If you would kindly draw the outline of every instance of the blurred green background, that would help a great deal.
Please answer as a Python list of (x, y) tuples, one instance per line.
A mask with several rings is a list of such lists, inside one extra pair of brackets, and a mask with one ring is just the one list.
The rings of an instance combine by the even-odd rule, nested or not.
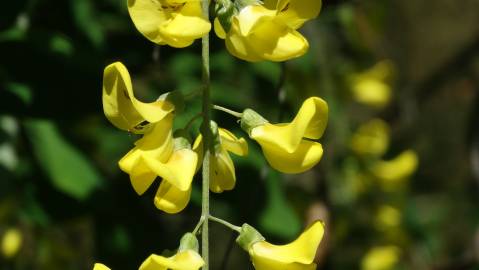
[[(270, 242), (285, 243), (294, 239), (308, 223), (318, 218), (325, 221), (328, 231), (317, 255), (318, 269), (352, 269), (375, 270), (400, 269), (479, 269), (479, 0), (427, 0), (423, 1), (377, 0), (353, 1), (325, 1), (320, 17), (306, 24), (301, 31), (308, 37), (311, 47), (307, 55), (286, 63), (245, 63), (226, 53), (223, 41), (212, 35), (213, 102), (239, 111), (249, 106), (273, 121), (290, 121), (305, 98), (315, 95), (324, 98), (330, 106), (330, 117), (326, 135), (320, 140), (325, 148), (323, 160), (314, 170), (300, 175), (282, 175), (269, 168), (258, 146), (250, 140), (250, 155), (246, 158), (234, 157), (238, 184), (233, 191), (212, 195), (212, 213), (236, 224), (247, 222), (261, 230)], [(125, 0), (19, 0), (4, 2), (0, 13), (0, 269), (91, 269), (94, 262), (102, 262), (114, 269), (136, 269), (149, 254), (175, 248), (182, 234), (193, 229), (200, 215), (200, 178), (196, 179), (192, 199), (187, 209), (175, 216), (156, 211), (153, 202), (155, 187), (139, 198), (131, 187), (127, 176), (118, 169), (117, 162), (132, 146), (137, 137), (115, 129), (103, 115), (101, 101), (102, 68), (115, 61), (121, 61), (130, 69), (136, 94), (144, 101), (151, 101), (164, 92), (178, 90), (186, 93), (201, 86), (200, 44), (184, 49), (154, 46), (136, 31), (127, 13)], [(253, 269), (246, 253), (234, 245), (234, 234), (223, 227), (212, 224), (212, 269)], [(366, 135), (366, 152), (370, 143), (380, 143), (378, 153), (363, 153), (352, 142), (363, 125)], [(175, 121), (180, 127), (200, 110), (199, 100), (193, 100)], [(234, 118), (215, 112), (217, 123), (244, 137)], [(366, 126), (373, 119), (382, 119), (383, 131)], [(416, 159), (394, 159), (408, 149)]]

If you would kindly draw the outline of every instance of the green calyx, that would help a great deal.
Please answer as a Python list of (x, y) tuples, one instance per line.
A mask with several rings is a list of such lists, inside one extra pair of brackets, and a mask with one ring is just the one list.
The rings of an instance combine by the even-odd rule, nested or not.
[(263, 241), (266, 239), (253, 227), (246, 223), (242, 225), (240, 233), (236, 240), (237, 244), (242, 247), (245, 251), (249, 251), (251, 249), (252, 245), (258, 242)]
[(191, 142), (189, 135), (186, 130), (182, 129), (181, 129), (174, 131), (174, 141), (173, 139), (174, 145), (174, 151), (176, 151), (184, 149), (191, 149), (191, 145), (190, 140)]
[(175, 91), (168, 92), (164, 94), (163, 94), (156, 100), (161, 101), (165, 101), (169, 102), (174, 105), (175, 109), (175, 113), (176, 111), (178, 113), (183, 111), (185, 106), (185, 103), (183, 94), (179, 91), (175, 90)]
[(225, 32), (229, 32), (231, 25), (233, 16), (235, 16), (238, 12), (238, 10), (236, 9), (234, 4), (229, 0), (217, 0), (216, 4), (215, 5), (215, 10), (216, 16), (218, 19)]
[(198, 252), (199, 250), (199, 244), (197, 239), (194, 234), (190, 233), (185, 233), (187, 234), (184, 234), (180, 241), (180, 245), (178, 249), (178, 252), (189, 250), (194, 250), (192, 251)]
[(251, 109), (245, 109), (243, 112), (241, 120), (240, 119), (241, 128), (250, 135), (251, 135), (252, 128), (253, 129), (257, 127), (265, 124), (269, 122), (259, 114), (253, 110)]

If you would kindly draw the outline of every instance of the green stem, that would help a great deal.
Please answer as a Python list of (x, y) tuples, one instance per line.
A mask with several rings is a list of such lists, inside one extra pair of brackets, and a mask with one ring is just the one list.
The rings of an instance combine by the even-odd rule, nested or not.
[(210, 220), (221, 224), (237, 232), (241, 232), (241, 227), (237, 226), (234, 225), (224, 220), (210, 215), (208, 218)]
[[(202, 108), (203, 120), (201, 133), (204, 139), (204, 155), (202, 171), (202, 217), (206, 219), (209, 215), (209, 188), (210, 166), (210, 161), (212, 153), (214, 154), (214, 149), (212, 141), (211, 120), (211, 108), (210, 85), (209, 41), (209, 34), (206, 34), (202, 39), (202, 55), (203, 85)], [(202, 269), (209, 270), (209, 224), (207, 219), (202, 225), (202, 248), (201, 246), (202, 257), (205, 263)], [(202, 0), (202, 12), (204, 17), (209, 19), (209, 0)]]
[(231, 115), (238, 118), (242, 118), (242, 116), (243, 114), (226, 108), (218, 105), (213, 105), (213, 109), (215, 109), (221, 111), (222, 111)]
[(195, 227), (192, 233), (192, 234), (197, 235), (205, 220), (205, 217), (203, 216), (201, 216), (199, 221)]

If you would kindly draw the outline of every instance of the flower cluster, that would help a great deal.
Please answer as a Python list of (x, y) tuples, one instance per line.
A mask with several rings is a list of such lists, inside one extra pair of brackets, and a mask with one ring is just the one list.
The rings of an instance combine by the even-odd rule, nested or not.
[[(264, 60), (277, 61), (283, 61), (304, 55), (309, 47), (308, 41), (297, 31), (305, 22), (318, 16), (321, 6), (321, 0), (267, 0), (263, 2), (256, 0), (237, 0), (233, 3), (229, 0), (216, 1), (216, 17), (214, 21), (215, 32), (220, 39), (225, 39), (226, 47), (231, 54), (241, 59), (249, 61), (260, 61)], [(200, 1), (196, 0), (128, 0), (128, 6), (129, 14), (138, 31), (151, 41), (160, 45), (167, 45), (179, 48), (190, 46), (194, 41), (208, 33), (211, 29), (211, 23), (202, 14)]]
[[(103, 79), (103, 107), (105, 116), (117, 128), (142, 136), (119, 162), (120, 169), (128, 174), (134, 191), (139, 195), (144, 194), (157, 178), (162, 180), (154, 198), (154, 205), (164, 212), (171, 214), (180, 212), (187, 206), (191, 196), (193, 179), (203, 162), (208, 169), (203, 171), (205, 192), (221, 193), (235, 188), (237, 178), (231, 154), (244, 157), (248, 155), (248, 144), (246, 140), (219, 126), (202, 112), (203, 122), (201, 131), (194, 141), (190, 140), (191, 125), (197, 118), (193, 117), (184, 128), (173, 130), (175, 118), (186, 99), (179, 93), (174, 91), (163, 94), (154, 102), (147, 103), (136, 99), (129, 72), (122, 63), (117, 62), (105, 67)], [(228, 51), (238, 58), (249, 61), (284, 61), (305, 54), (309, 46), (307, 40), (297, 31), (305, 22), (318, 16), (321, 8), (321, 0), (234, 0), (216, 0), (214, 26), (217, 36), (225, 40)], [(222, 108), (236, 117), (242, 130), (260, 145), (266, 159), (273, 168), (284, 173), (294, 174), (304, 172), (315, 166), (322, 159), (323, 147), (318, 141), (322, 136), (328, 123), (328, 107), (326, 102), (318, 97), (311, 97), (305, 100), (294, 119), (288, 123), (272, 123), (250, 108), (238, 113)], [(140, 265), (140, 270), (174, 269), (179, 270), (197, 270), (207, 264), (198, 253), (197, 233), (202, 233), (207, 242), (209, 237), (198, 229), (210, 220), (217, 221), (239, 233), (237, 243), (249, 253), (254, 267), (258, 270), (278, 269), (293, 270), (307, 270), (317, 268), (313, 260), (324, 233), (324, 223), (315, 221), (299, 238), (290, 244), (281, 246), (271, 244), (255, 229), (248, 224), (238, 227), (210, 215), (209, 210), (204, 212), (195, 230), (183, 236), (176, 254), (168, 257), (153, 254)], [(149, 40), (157, 44), (181, 48), (191, 45), (196, 39), (203, 37), (211, 30), (211, 24), (207, 15), (206, 1), (192, 0), (128, 0), (129, 13), (137, 29)], [(93, 270), (108, 270), (107, 266), (97, 263)], [(208, 100), (204, 107), (212, 106)]]

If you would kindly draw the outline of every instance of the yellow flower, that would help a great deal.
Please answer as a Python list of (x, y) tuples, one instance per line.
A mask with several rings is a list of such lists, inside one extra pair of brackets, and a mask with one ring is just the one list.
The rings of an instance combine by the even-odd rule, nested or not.
[[(169, 270), (167, 269), (176, 270), (197, 270), (204, 265), (204, 261), (198, 253), (198, 242), (195, 236), (191, 233), (187, 233), (182, 237), (178, 251), (174, 256), (168, 257), (152, 254), (143, 262), (139, 268), (139, 270)], [(102, 264), (96, 263), (93, 270), (110, 270), (109, 268)]]
[(408, 150), (403, 152), (399, 155), (393, 159), (388, 161), (378, 161), (372, 165), (370, 169), (374, 176), (378, 178), (385, 189), (393, 189), (402, 183), (406, 179), (412, 175), (416, 171), (418, 164), (418, 158), (416, 153), (412, 150)]
[(138, 270), (165, 270), (169, 269), (176, 270), (197, 270), (203, 266), (204, 262), (200, 255), (196, 252), (192, 250), (178, 252), (178, 253), (171, 257), (165, 257), (153, 254), (144, 261)]
[[(240, 156), (246, 156), (248, 153), (248, 146), (244, 138), (237, 138), (234, 134), (227, 130), (222, 128), (217, 128), (216, 123), (212, 122), (213, 130), (217, 130), (217, 132), (213, 132), (216, 137), (215, 144), (215, 154), (211, 157), (210, 178), (210, 190), (216, 193), (220, 193), (226, 190), (231, 190), (235, 187), (236, 179), (234, 164), (228, 152), (231, 152)], [(199, 153), (199, 157), (203, 155), (202, 135), (200, 134), (195, 141), (193, 149)]]
[(326, 102), (317, 97), (312, 97), (305, 100), (299, 111), (294, 119), (291, 123), (271, 124), (255, 112), (249, 109), (244, 111), (241, 121), (242, 128), (248, 133), (250, 137), (259, 143), (267, 160), (272, 167), (284, 173), (300, 173), (310, 169), (320, 161), (323, 153), (323, 149), (321, 144), (315, 141), (322, 136), (327, 124), (328, 118), (328, 107)]
[(1, 251), (2, 255), (6, 258), (11, 258), (15, 256), (19, 251), (21, 248), (23, 240), (23, 238), (22, 234), (20, 230), (13, 228), (9, 228), (4, 234), (2, 238), (1, 245)]
[(383, 107), (390, 103), (391, 95), (391, 90), (390, 81), (394, 71), (394, 67), (391, 61), (384, 60), (376, 64), (372, 68), (352, 77), (352, 92), (354, 97), (357, 102), (374, 107)]
[(393, 269), (399, 261), (400, 251), (399, 247), (393, 246), (383, 246), (379, 247), (371, 248), (363, 258), (361, 264), (361, 270), (389, 270)]
[(156, 207), (168, 213), (176, 213), (184, 209), (189, 202), (191, 191), (191, 183), (196, 169), (198, 158), (197, 154), (192, 150), (190, 145), (185, 138), (179, 137), (173, 139), (172, 132), (172, 127), (173, 115), (170, 114), (161, 121), (155, 124), (151, 131), (135, 143), (135, 147), (119, 161), (119, 165), (122, 170), (130, 175), (131, 182), (134, 189), (139, 195), (143, 194), (151, 185), (158, 175), (163, 179), (156, 194), (154, 202)]
[(99, 263), (95, 263), (93, 270), (110, 270), (110, 268), (109, 268), (103, 264)]
[(378, 210), (376, 214), (375, 220), (375, 224), (376, 228), (382, 231), (386, 231), (397, 228), (400, 225), (402, 217), (401, 212), (395, 207), (388, 205), (382, 205)]
[(192, 44), (194, 40), (202, 37), (210, 31), (211, 25), (207, 18), (202, 15), (201, 5), (201, 1), (195, 0), (128, 0), (128, 9), (132, 20), (139, 32), (151, 41), (160, 45), (167, 45), (179, 48), (186, 47)]
[(360, 126), (356, 132), (353, 136), (351, 140), (351, 147), (353, 151), (360, 155), (370, 155), (376, 157), (382, 156), (387, 150), (389, 146), (390, 136), (390, 132), (388, 124), (383, 121), (379, 119), (374, 119)]
[(215, 31), (219, 38), (226, 39), (226, 46), (229, 52), (238, 58), (252, 62), (265, 60), (276, 61), (284, 61), (293, 58), (299, 57), (305, 54), (309, 47), (308, 41), (296, 30), (307, 21), (318, 16), (321, 8), (321, 0), (266, 0), (264, 5), (254, 4), (245, 6), (229, 19), (226, 26), (221, 24), (226, 20), (215, 19)]
[(313, 261), (315, 257), (318, 247), (324, 235), (324, 226), (322, 222), (316, 221), (299, 236), (296, 240), (289, 244), (285, 245), (274, 245), (264, 241), (264, 237), (252, 227), (246, 224), (242, 226), (240, 235), (236, 240), (239, 245), (249, 253), (254, 266), (256, 270), (269, 270), (273, 269), (292, 270), (312, 270), (316, 269), (316, 265)]
[(104, 71), (102, 97), (104, 113), (111, 123), (120, 129), (136, 133), (144, 133), (147, 129), (150, 123), (155, 123), (161, 120), (174, 110), (174, 105), (167, 101), (161, 100), (150, 103), (144, 103), (137, 100), (134, 95), (130, 76), (128, 71), (122, 63), (116, 62), (106, 67)]

